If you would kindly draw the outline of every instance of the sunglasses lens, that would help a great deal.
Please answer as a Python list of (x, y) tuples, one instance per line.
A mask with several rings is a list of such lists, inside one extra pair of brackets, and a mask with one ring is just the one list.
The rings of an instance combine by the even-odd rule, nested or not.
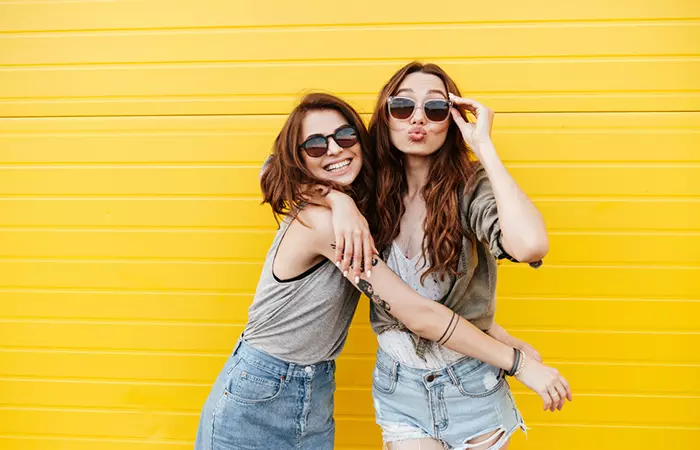
[(358, 138), (357, 133), (354, 128), (350, 127), (345, 127), (338, 130), (334, 135), (334, 139), (339, 146), (343, 148), (348, 148), (353, 146), (358, 142)]
[(402, 98), (392, 98), (389, 103), (389, 111), (390, 115), (396, 119), (403, 120), (408, 119), (412, 114), (415, 107), (415, 103), (413, 100), (406, 98)]
[(424, 103), (424, 110), (426, 117), (430, 120), (434, 122), (439, 122), (443, 121), (448, 118), (449, 113), (450, 105), (447, 100), (430, 100)]
[(328, 149), (328, 141), (324, 137), (318, 136), (319, 137), (314, 137), (304, 142), (302, 146), (307, 153), (311, 157), (319, 157), (326, 153)]

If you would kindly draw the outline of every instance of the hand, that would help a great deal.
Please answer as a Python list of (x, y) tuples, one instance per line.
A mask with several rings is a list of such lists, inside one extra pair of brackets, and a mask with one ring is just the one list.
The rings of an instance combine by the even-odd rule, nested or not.
[(523, 352), (526, 356), (540, 363), (543, 361), (541, 356), (537, 350), (531, 345), (519, 339), (513, 338), (513, 347), (517, 348)]
[(372, 260), (373, 254), (378, 253), (371, 235), (367, 221), (357, 208), (352, 198), (342, 193), (333, 191), (328, 196), (328, 202), (332, 211), (332, 219), (335, 236), (335, 263), (347, 278), (354, 280), (359, 278), (364, 266), (368, 278), (371, 277)]
[(566, 400), (572, 401), (573, 399), (569, 385), (565, 378), (555, 369), (544, 365), (532, 359), (526, 357), (523, 368), (517, 379), (539, 395), (542, 399), (544, 403), (544, 410), (549, 410), (552, 412), (562, 409)]
[[(474, 100), (458, 97), (450, 93), (450, 99), (453, 104), (451, 111), (452, 116), (468, 146), (474, 151), (477, 157), (481, 158), (480, 149), (483, 145), (491, 142), (491, 132), (494, 115), (494, 111)], [(471, 112), (476, 118), (476, 123), (469, 123), (461, 113), (462, 109)]]

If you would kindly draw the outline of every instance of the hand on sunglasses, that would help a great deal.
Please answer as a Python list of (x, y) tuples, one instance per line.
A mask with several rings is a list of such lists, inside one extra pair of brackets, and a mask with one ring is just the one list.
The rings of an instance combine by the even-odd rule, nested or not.
[[(494, 111), (474, 100), (458, 97), (450, 93), (450, 99), (453, 104), (451, 111), (453, 119), (459, 128), (465, 141), (468, 145), (476, 154), (480, 159), (480, 147), (491, 142), (491, 132), (494, 114)], [(471, 123), (466, 120), (462, 114), (462, 111), (467, 111), (473, 114), (476, 118), (476, 123)]]

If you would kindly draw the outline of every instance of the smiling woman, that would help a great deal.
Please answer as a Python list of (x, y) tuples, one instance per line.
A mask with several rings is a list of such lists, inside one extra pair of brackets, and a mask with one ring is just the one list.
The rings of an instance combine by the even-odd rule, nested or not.
[[(700, 439), (700, 337), (697, 320), (700, 315), (700, 176), (700, 61), (698, 57), (700, 2), (687, 0), (627, 0), (466, 2), (462, 0), (423, 2), (354, 0), (351, 5), (317, 0), (221, 0), (38, 1), (0, 0), (0, 449), (5, 450), (192, 450), (202, 405), (243, 327), (277, 226), (267, 204), (261, 206), (259, 167), (303, 91), (338, 92), (369, 120), (384, 81), (415, 57), (438, 64), (457, 81), (464, 95), (494, 109), (493, 142), (504, 165), (546, 218), (551, 249), (545, 265), (536, 272), (504, 260), (499, 267), (497, 322), (539, 350), (546, 361), (559, 366), (576, 389), (577, 400), (558, 414), (543, 412), (541, 400), (518, 382), (511, 382), (513, 398), (532, 432), (513, 434), (512, 450), (591, 450), (692, 448)], [(381, 429), (376, 425), (371, 395), (377, 340), (369, 321), (369, 300), (360, 301), (337, 369), (335, 403), (337, 450), (381, 449)], [(413, 237), (403, 236), (397, 248), (414, 250), (420, 228)], [(391, 299), (379, 290), (376, 267), (368, 281), (380, 300)], [(265, 377), (251, 370), (248, 386)], [(378, 383), (386, 389), (391, 378), (382, 372)], [(260, 383), (265, 398), (276, 388)]]

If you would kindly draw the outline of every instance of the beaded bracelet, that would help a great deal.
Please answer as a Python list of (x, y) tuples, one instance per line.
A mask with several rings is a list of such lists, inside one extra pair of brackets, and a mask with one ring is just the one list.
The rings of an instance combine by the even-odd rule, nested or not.
[(518, 377), (522, 371), (524, 366), (525, 360), (525, 354), (521, 351), (520, 351), (522, 355), (519, 365), (514, 375), (514, 377)]

